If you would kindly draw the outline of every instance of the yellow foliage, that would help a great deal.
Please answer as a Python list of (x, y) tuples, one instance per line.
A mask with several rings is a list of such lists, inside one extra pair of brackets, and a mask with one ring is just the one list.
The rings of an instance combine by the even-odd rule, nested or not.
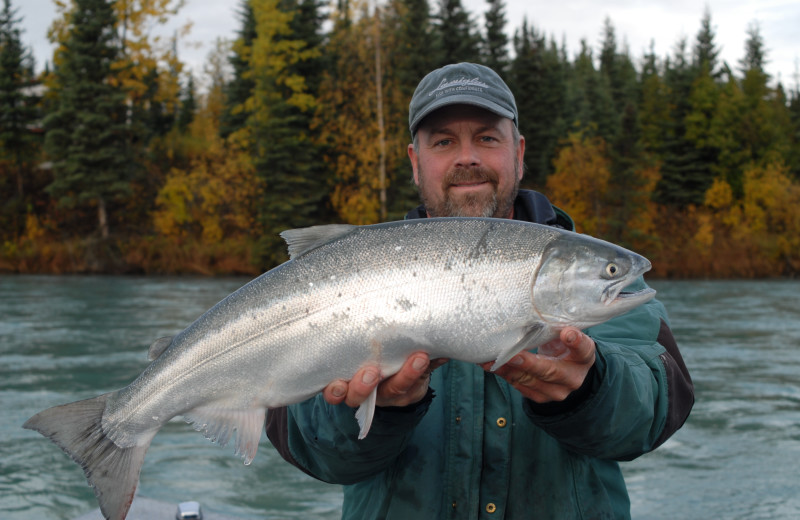
[[(319, 138), (330, 152), (329, 161), (334, 164), (335, 186), (331, 196), (332, 206), (343, 221), (355, 224), (370, 224), (380, 221), (380, 132), (377, 113), (377, 89), (375, 55), (376, 45), (375, 18), (360, 15), (366, 6), (362, 1), (349, 4), (350, 12), (345, 15), (353, 23), (336, 31), (335, 38), (331, 43), (339, 57), (333, 73), (325, 76), (321, 85), (320, 106), (316, 114), (315, 127), (319, 129)], [(385, 135), (386, 165), (396, 165), (401, 159), (400, 155), (405, 153), (407, 131), (401, 123), (397, 128), (389, 127)], [(405, 117), (393, 112), (391, 101), (384, 100), (385, 120), (403, 122)], [(400, 91), (399, 87), (393, 88), (391, 76), (384, 70), (383, 93)], [(383, 39), (380, 46), (391, 44)]]
[(729, 210), (733, 202), (733, 192), (731, 186), (724, 180), (719, 178), (715, 178), (711, 186), (707, 191), (705, 195), (704, 202), (705, 206), (715, 210)]
[(250, 0), (256, 22), (256, 37), (247, 55), (252, 77), (256, 84), (254, 96), (248, 100), (247, 108), (259, 119), (266, 120), (271, 116), (270, 106), (282, 95), (276, 88), (286, 88), (291, 93), (287, 102), (292, 106), (304, 111), (312, 109), (315, 103), (314, 97), (308, 94), (304, 77), (289, 73), (289, 66), (297, 62), (319, 56), (321, 51), (316, 48), (308, 48), (307, 42), (283, 38), (291, 33), (289, 25), (295, 13), (280, 9), (278, 0)]
[(35, 241), (41, 238), (45, 235), (45, 230), (41, 225), (37, 216), (33, 213), (27, 213), (25, 229), (22, 239), (25, 240)]
[(225, 238), (251, 235), (255, 227), (255, 207), (257, 195), (260, 191), (260, 182), (255, 175), (249, 155), (231, 143), (226, 144), (217, 135), (217, 114), (208, 110), (199, 111), (189, 128), (190, 138), (196, 141), (188, 172), (173, 167), (156, 199), (156, 209), (153, 214), (153, 225), (159, 234), (180, 239), (193, 238), (207, 245)]
[(654, 165), (638, 169), (635, 173), (637, 189), (628, 194), (626, 202), (636, 208), (630, 214), (625, 227), (625, 237), (629, 246), (636, 250), (643, 250), (651, 248), (659, 233), (657, 222), (659, 206), (653, 201), (652, 195), (661, 177), (660, 168)]
[(551, 199), (558, 206), (569, 212), (581, 232), (593, 235), (601, 235), (606, 217), (605, 208), (603, 203), (610, 177), (609, 162), (605, 153), (605, 145), (602, 139), (585, 137), (582, 133), (571, 133), (567, 139), (566, 146), (562, 148), (554, 162), (555, 172), (547, 180), (546, 188)]
[(756, 236), (769, 236), (773, 238), (775, 255), (783, 257), (794, 257), (800, 249), (800, 186), (792, 182), (788, 175), (788, 168), (782, 164), (772, 163), (762, 167), (758, 166), (749, 168), (744, 175), (744, 186), (745, 192), (743, 213), (750, 233)]
[(711, 248), (714, 243), (714, 228), (712, 219), (710, 214), (702, 213), (697, 216), (698, 225), (697, 230), (693, 238), (695, 244), (699, 246), (702, 253), (707, 254), (711, 252)]

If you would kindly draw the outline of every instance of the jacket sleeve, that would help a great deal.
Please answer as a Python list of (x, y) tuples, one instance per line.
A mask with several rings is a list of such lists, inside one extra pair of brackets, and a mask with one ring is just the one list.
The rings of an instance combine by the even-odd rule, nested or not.
[(359, 429), (355, 416), (355, 410), (345, 405), (331, 406), (319, 395), (304, 402), (268, 411), (266, 428), (268, 437), (283, 458), (309, 475), (329, 483), (348, 484), (358, 482), (383, 470), (403, 451), (414, 429), (427, 411), (433, 398), (433, 393), (431, 389), (419, 403), (405, 407), (377, 408), (368, 435), (362, 440), (357, 439)]
[[(536, 424), (573, 451), (594, 457), (618, 460), (630, 460), (659, 446), (681, 427), (687, 418), (694, 402), (693, 384), (669, 327), (665, 309), (659, 301), (653, 300), (627, 313), (586, 331), (594, 340), (597, 346), (596, 363), (586, 383), (578, 392), (578, 399), (570, 399), (567, 407), (560, 409), (527, 401), (525, 405), (526, 412)], [(639, 288), (646, 284), (640, 278)]]

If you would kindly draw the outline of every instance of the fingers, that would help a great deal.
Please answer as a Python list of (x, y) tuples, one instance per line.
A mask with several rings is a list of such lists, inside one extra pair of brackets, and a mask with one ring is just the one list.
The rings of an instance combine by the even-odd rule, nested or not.
[(430, 361), (426, 353), (415, 353), (410, 356), (401, 368), (399, 372), (388, 378), (381, 384), (378, 391), (377, 402), (377, 406), (398, 406), (397, 402), (403, 399), (403, 397), (417, 389), (424, 378), (425, 389), (427, 389), (427, 378), (429, 374), (427, 371)]
[[(576, 328), (570, 327), (561, 331), (559, 337), (540, 347), (536, 355), (526, 351), (517, 355), (504, 365), (495, 371), (496, 375), (505, 379), (526, 397), (537, 402), (562, 401), (572, 392), (581, 386), (595, 360), (595, 345), (593, 340)], [(491, 369), (492, 363), (486, 363), (481, 366), (486, 370)]]
[(351, 407), (357, 407), (368, 398), (374, 388), (378, 386), (377, 398), (376, 402), (377, 406), (404, 406), (419, 401), (426, 394), (431, 371), (447, 362), (446, 358), (431, 361), (426, 353), (418, 352), (411, 355), (396, 374), (382, 380), (379, 369), (374, 366), (366, 366), (358, 370), (351, 381), (337, 380), (330, 383), (323, 391), (323, 397), (328, 404), (336, 405), (344, 403)]
[(349, 407), (357, 407), (369, 397), (373, 390), (380, 382), (380, 372), (378, 368), (374, 366), (368, 366), (357, 371), (353, 379), (349, 382), (344, 401)]

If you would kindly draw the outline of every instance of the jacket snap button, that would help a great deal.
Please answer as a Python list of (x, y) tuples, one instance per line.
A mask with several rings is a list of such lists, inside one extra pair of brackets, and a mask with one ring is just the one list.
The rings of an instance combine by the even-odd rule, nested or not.
[(485, 508), (488, 514), (489, 513), (494, 513), (497, 509), (496, 505), (493, 503), (488, 503)]
[(505, 418), (501, 417), (497, 419), (496, 423), (498, 427), (503, 428), (506, 426), (507, 422)]

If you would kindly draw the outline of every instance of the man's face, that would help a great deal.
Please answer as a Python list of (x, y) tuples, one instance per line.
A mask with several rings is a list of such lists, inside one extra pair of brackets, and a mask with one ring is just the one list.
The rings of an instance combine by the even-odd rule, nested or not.
[(480, 108), (467, 105), (452, 105), (438, 110), (425, 118), (417, 131), (417, 149), (409, 144), (408, 151), (412, 164), (414, 180), (418, 187), (422, 201), (430, 217), (461, 216), (511, 218), (513, 213), (513, 205), (522, 175), (522, 162), (525, 141), (523, 137), (516, 138), (512, 121)]

